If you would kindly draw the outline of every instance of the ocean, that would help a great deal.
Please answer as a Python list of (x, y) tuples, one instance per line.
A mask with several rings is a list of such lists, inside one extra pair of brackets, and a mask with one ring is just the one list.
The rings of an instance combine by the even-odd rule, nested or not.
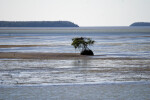
[[(75, 50), (71, 45), (73, 37), (86, 37), (91, 38), (95, 41), (95, 45), (88, 47), (93, 51), (95, 55), (89, 58), (99, 58), (97, 59), (79, 59), (61, 60), (39, 59), (8, 59), (4, 58), (0, 59), (0, 86), (3, 91), (1, 91), (0, 98), (4, 99), (7, 98), (9, 100), (12, 98), (22, 98), (28, 96), (32, 99), (36, 99), (31, 95), (31, 90), (29, 89), (31, 87), (35, 90), (39, 91), (42, 86), (50, 86), (50, 89), (56, 88), (51, 92), (60, 94), (57, 89), (59, 88), (64, 90), (66, 86), (64, 84), (68, 84), (67, 88), (70, 88), (70, 86), (76, 87), (76, 85), (80, 84), (79, 87), (84, 84), (102, 84), (98, 88), (108, 92), (112, 91), (105, 87), (113, 88), (114, 92), (109, 93), (114, 100), (116, 96), (119, 99), (124, 99), (128, 96), (127, 100), (131, 100), (134, 96), (134, 100), (146, 99), (150, 97), (148, 93), (150, 90), (150, 51), (150, 27), (90, 27), (68, 28), (16, 28), (7, 28), (0, 28), (0, 52), (21, 52), (54, 53), (79, 53), (79, 50)], [(90, 91), (83, 91), (78, 88), (74, 88), (65, 91), (70, 91), (75, 98), (79, 97), (79, 92), (84, 94), (85, 99), (87, 95), (87, 97), (91, 98), (97, 95), (94, 94), (89, 97), (87, 94), (95, 93), (93, 92), (96, 91), (102, 95), (104, 93), (100, 90), (95, 90), (96, 89), (95, 85), (93, 86), (89, 86)], [(23, 92), (24, 95), (18, 94), (14, 94), (14, 91), (18, 91), (18, 90)], [(49, 98), (48, 93), (44, 89), (46, 88), (42, 87), (45, 94), (47, 99)], [(49, 94), (56, 99), (61, 98), (60, 95), (54, 95)], [(107, 94), (104, 94), (102, 99), (110, 100), (111, 98), (107, 98)], [(69, 92), (63, 92), (67, 94), (65, 94), (64, 98), (67, 97)], [(133, 91), (130, 91), (131, 95), (127, 92), (129, 88)], [(7, 97), (6, 94), (9, 92), (11, 94)], [(109, 84), (116, 84), (120, 84), (114, 86)], [(22, 89), (27, 90), (26, 94)], [(11, 89), (11, 93), (7, 90), (7, 89)], [(29, 87), (24, 89), (24, 85), (25, 86)], [(85, 89), (89, 89), (85, 85)], [(123, 88), (123, 92), (117, 92), (122, 90)], [(97, 96), (97, 100), (101, 97)], [(140, 94), (138, 97), (136, 93)], [(5, 46), (9, 46), (11, 47), (3, 47)], [(38, 89), (34, 87), (35, 85)], [(19, 88), (23, 86), (23, 88)], [(39, 97), (38, 99), (43, 97)], [(20, 87), (13, 87), (18, 86)]]

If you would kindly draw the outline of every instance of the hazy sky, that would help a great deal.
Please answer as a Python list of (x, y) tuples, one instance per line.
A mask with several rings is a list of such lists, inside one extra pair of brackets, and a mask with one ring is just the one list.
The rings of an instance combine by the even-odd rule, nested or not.
[(147, 21), (150, 22), (150, 0), (0, 0), (0, 20), (15, 21), (51, 21), (64, 20), (71, 21), (79, 25), (80, 26), (127, 26), (132, 23), (140, 21), (145, 22)]

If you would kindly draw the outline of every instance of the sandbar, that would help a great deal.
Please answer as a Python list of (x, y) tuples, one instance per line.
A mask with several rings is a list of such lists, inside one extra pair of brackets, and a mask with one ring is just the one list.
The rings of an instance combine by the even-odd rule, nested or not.
[(50, 59), (54, 60), (52, 59), (57, 60), (66, 60), (73, 59), (71, 60), (76, 59), (91, 59), (95, 60), (93, 59), (99, 60), (97, 59), (104, 60), (150, 60), (147, 58), (140, 58), (124, 57), (108, 57), (104, 55), (98, 55), (90, 56), (84, 55), (80, 55), (80, 53), (50, 53), (34, 52), (28, 52), (30, 53), (26, 52), (0, 52), (0, 59), (6, 59), (4, 58), (9, 59), (47, 59), (52, 60)]
[(84, 58), (86, 57), (77, 53), (28, 53), (14, 52), (0, 52), (0, 58), (5, 58), (20, 59), (71, 59), (78, 58), (76, 59), (80, 58)]

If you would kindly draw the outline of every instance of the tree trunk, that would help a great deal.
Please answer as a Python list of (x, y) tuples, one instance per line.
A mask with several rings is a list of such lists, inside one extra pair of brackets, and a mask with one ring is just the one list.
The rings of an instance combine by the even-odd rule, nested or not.
[(84, 50), (79, 54), (84, 55), (92, 55), (90, 56), (94, 55), (93, 51), (89, 49), (87, 51), (86, 49)]

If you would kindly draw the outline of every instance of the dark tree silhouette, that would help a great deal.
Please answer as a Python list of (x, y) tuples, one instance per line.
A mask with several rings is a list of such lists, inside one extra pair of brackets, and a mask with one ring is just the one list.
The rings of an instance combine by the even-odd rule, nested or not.
[(0, 21), (0, 27), (79, 27), (79, 26), (69, 21)]
[(81, 52), (81, 55), (94, 55), (93, 51), (88, 48), (88, 46), (92, 45), (96, 42), (95, 41), (89, 38), (81, 37), (79, 38), (73, 38), (72, 41), (73, 41), (71, 45), (74, 46), (75, 50), (76, 49), (78, 48)]

